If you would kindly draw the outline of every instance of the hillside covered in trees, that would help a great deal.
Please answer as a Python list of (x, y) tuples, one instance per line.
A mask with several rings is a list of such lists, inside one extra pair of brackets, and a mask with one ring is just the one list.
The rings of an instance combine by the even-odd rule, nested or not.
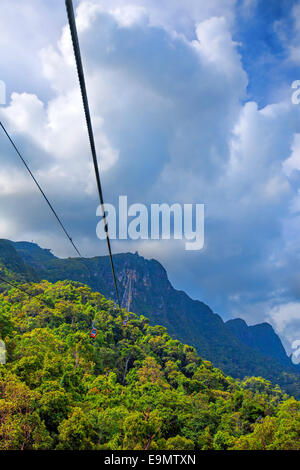
[[(202, 358), (210, 361), (228, 375), (241, 379), (247, 376), (261, 376), (279, 385), (285, 392), (300, 399), (300, 365), (294, 365), (286, 353), (279, 338), (271, 326), (266, 323), (249, 327), (243, 320), (237, 319), (226, 322), (206, 304), (200, 301), (191, 299), (185, 292), (174, 289), (163, 266), (156, 259), (148, 260), (138, 254), (124, 253), (114, 255), (114, 262), (121, 300), (124, 294), (129, 277), (131, 278), (132, 295), (129, 310), (147, 316), (151, 325), (159, 324), (166, 327), (171, 337), (195, 347), (198, 353)], [(40, 248), (37, 244), (28, 242), (14, 242), (7, 240), (0, 240), (0, 267), (5, 279), (22, 283), (45, 279), (54, 283), (61, 280), (69, 280), (81, 282), (91, 287), (95, 291), (101, 292), (106, 298), (114, 298), (115, 293), (111, 271), (109, 256), (89, 258), (73, 258), (63, 259), (55, 257), (49, 250)], [(7, 288), (7, 284), (0, 280), (0, 291)]]
[[(35, 299), (15, 289), (0, 294), (0, 338), (6, 341), (7, 353), (7, 365), (0, 365), (0, 449), (107, 449), (111, 450), (148, 449), (192, 450), (203, 449), (250, 449), (300, 449), (300, 402), (282, 392), (280, 388), (261, 378), (233, 379), (198, 356), (194, 348), (170, 337), (164, 327), (150, 325), (146, 317), (130, 313), (127, 326), (122, 325), (127, 312), (116, 309), (113, 303), (79, 282), (60, 281), (55, 284), (44, 281), (23, 286)], [(89, 331), (94, 321), (99, 333), (95, 340), (90, 339)]]

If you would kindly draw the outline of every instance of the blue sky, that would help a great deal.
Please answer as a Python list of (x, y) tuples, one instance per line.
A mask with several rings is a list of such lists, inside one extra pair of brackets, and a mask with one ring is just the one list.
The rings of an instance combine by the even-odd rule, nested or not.
[[(164, 264), (175, 287), (186, 290), (192, 297), (203, 300), (225, 319), (240, 316), (251, 324), (268, 320), (280, 335), (288, 351), (293, 341), (300, 338), (299, 237), (300, 107), (291, 103), (291, 82), (300, 79), (300, 1), (284, 0), (212, 0), (208, 2), (172, 0), (84, 0), (75, 2), (77, 17), (106, 201), (115, 203), (119, 194), (128, 196), (129, 203), (205, 203), (205, 246), (201, 252), (186, 252), (181, 241), (115, 241), (113, 251), (136, 251), (148, 258), (156, 258)], [(88, 256), (106, 253), (105, 243), (96, 238), (96, 192), (64, 5), (60, 0), (45, 2), (41, 0), (2, 0), (3, 14), (0, 19), (0, 77), (7, 85), (7, 105), (0, 108), (0, 114), (83, 252)], [(0, 236), (17, 240), (33, 240), (60, 256), (73, 256), (68, 245), (5, 139), (0, 136)]]
[(242, 62), (249, 78), (248, 95), (247, 99), (253, 99), (261, 106), (268, 104), (270, 99), (275, 95), (271, 94), (290, 84), (291, 77), (297, 76), (298, 64), (288, 60), (290, 54), (287, 45), (287, 41), (293, 41), (294, 37), (294, 25), (295, 21), (293, 8), (299, 3), (294, 0), (281, 0), (283, 1), (272, 0), (264, 1), (260, 0), (248, 2), (248, 8), (246, 2), (241, 0), (237, 2), (236, 9), (237, 20), (235, 24), (234, 37), (237, 41), (241, 43), (240, 51), (242, 55)]

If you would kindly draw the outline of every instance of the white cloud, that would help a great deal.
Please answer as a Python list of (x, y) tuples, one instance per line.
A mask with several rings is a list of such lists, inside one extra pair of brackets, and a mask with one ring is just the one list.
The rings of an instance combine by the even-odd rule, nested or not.
[(189, 37), (194, 35), (194, 29), (196, 24), (214, 16), (219, 17), (224, 17), (232, 24), (234, 17), (234, 7), (237, 0), (211, 0), (208, 2), (201, 2), (197, 0), (164, 0), (161, 2), (155, 2), (151, 0), (113, 0), (107, 1), (91, 0), (80, 4), (80, 12), (83, 11), (85, 19), (87, 17), (86, 12), (90, 12), (88, 22), (81, 17), (79, 21), (86, 25), (95, 15), (101, 11), (105, 11), (111, 14), (124, 26), (128, 26), (145, 19), (145, 14), (148, 18), (149, 25), (161, 27), (170, 32), (175, 32), (186, 35)]
[(295, 134), (292, 146), (292, 150), (291, 154), (288, 159), (287, 159), (283, 162), (283, 166), (284, 170), (288, 176), (291, 176), (294, 170), (300, 171), (300, 134)]
[(270, 311), (268, 317), (269, 321), (274, 325), (277, 331), (284, 339), (287, 350), (289, 354), (292, 352), (292, 343), (297, 340), (300, 340), (300, 302), (290, 302), (273, 307)]
[[(1, 110), (0, 114), (14, 134), (25, 136), (30, 139), (45, 152), (44, 157), (47, 163), (47, 172), (40, 171), (46, 181), (51, 184), (51, 179), (53, 184), (52, 190), (55, 192), (60, 180), (64, 191), (68, 186), (62, 180), (71, 181), (71, 191), (76, 187), (81, 187), (83, 191), (90, 192), (92, 175), (89, 154), (89, 150), (82, 110), (80, 93), (76, 88), (51, 100), (45, 105), (34, 95), (14, 93), (9, 106)], [(103, 130), (103, 118), (97, 114), (94, 118), (95, 139), (99, 152), (102, 171), (106, 171), (118, 160), (118, 151), (112, 148)]]
[(247, 83), (247, 77), (241, 65), (240, 57), (237, 53), (236, 49), (237, 43), (232, 40), (232, 36), (228, 27), (228, 23), (224, 17), (212, 17), (202, 22), (197, 24), (196, 31), (197, 39), (193, 43), (197, 51), (205, 58), (208, 63), (212, 62), (222, 73), (224, 76), (236, 81), (242, 89), (240, 89), (240, 98), (242, 98), (245, 91), (245, 86)]
[(300, 5), (298, 2), (294, 2), (294, 4), (286, 13), (282, 19), (277, 20), (274, 24), (274, 31), (276, 31), (277, 35), (283, 46), (286, 51), (287, 58), (287, 62), (294, 64), (299, 65), (300, 61)]

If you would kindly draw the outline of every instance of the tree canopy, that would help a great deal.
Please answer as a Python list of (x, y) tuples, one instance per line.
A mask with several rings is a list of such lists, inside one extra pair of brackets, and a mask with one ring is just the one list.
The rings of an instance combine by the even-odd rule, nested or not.
[[(38, 297), (32, 298), (14, 288), (0, 295), (0, 339), (4, 340), (7, 348), (7, 364), (0, 366), (0, 450), (19, 449), (102, 449), (117, 450), (146, 449), (194, 450), (255, 449), (300, 449), (300, 402), (282, 392), (279, 387), (260, 377), (250, 377), (240, 381), (227, 376), (209, 362), (201, 359), (194, 348), (170, 337), (163, 326), (150, 326), (148, 319), (129, 312), (128, 326), (123, 326), (123, 320), (128, 313), (115, 307), (114, 303), (83, 284), (65, 281), (54, 284), (44, 282), (25, 285), (28, 292)], [(97, 339), (90, 339), (89, 334), (93, 321), (98, 331)]]

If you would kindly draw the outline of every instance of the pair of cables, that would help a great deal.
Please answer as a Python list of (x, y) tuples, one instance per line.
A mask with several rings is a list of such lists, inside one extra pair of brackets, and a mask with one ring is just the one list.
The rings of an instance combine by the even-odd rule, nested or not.
[[(99, 198), (105, 230), (107, 244), (117, 301), (119, 308), (121, 308), (120, 300), (113, 259), (104, 204), (104, 200), (97, 157), (94, 135), (91, 118), (85, 81), (78, 36), (72, 0), (66, 0), (65, 2), (70, 29), (80, 88), (81, 92), (84, 111), (89, 139), (97, 186)], [(79, 257), (83, 258), (77, 246), (73, 241), (69, 233), (55, 209), (25, 160), (1, 120), (0, 125), (5, 134), (36, 185), (64, 233)], [(0, 277), (1, 281), (26, 293), (32, 297), (35, 297), (22, 288)]]

